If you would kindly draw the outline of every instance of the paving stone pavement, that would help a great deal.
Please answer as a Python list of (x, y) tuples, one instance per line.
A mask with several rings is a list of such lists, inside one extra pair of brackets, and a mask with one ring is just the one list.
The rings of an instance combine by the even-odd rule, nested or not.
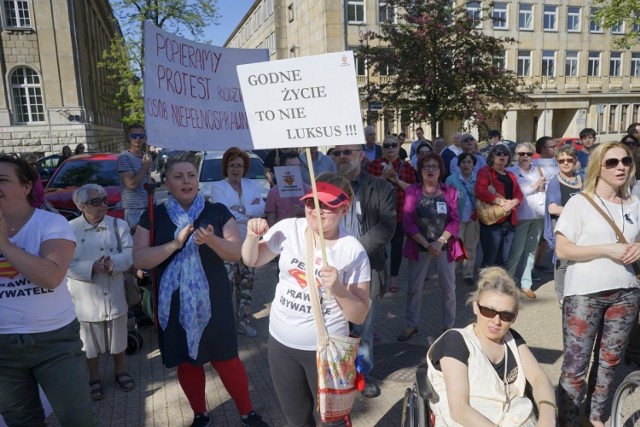
[[(376, 365), (371, 375), (380, 382), (382, 395), (372, 400), (358, 395), (353, 408), (352, 419), (354, 427), (394, 427), (400, 425), (404, 391), (413, 383), (416, 368), (424, 364), (427, 336), (436, 337), (442, 330), (439, 288), (435, 274), (429, 274), (423, 297), (422, 319), (418, 333), (406, 343), (397, 342), (396, 337), (404, 328), (404, 313), (406, 298), (407, 265), (404, 260), (400, 275), (401, 291), (395, 294), (387, 293), (378, 305), (376, 331), (383, 341), (374, 347)], [(94, 403), (94, 410), (103, 426), (190, 426), (194, 416), (177, 382), (175, 369), (165, 369), (162, 365), (152, 326), (144, 326), (139, 329), (145, 340), (143, 350), (127, 358), (129, 371), (136, 382), (135, 390), (124, 394), (115, 384), (112, 359), (100, 357), (106, 397), (102, 400)], [(284, 426), (284, 420), (277, 401), (268, 369), (267, 348), (269, 306), (274, 294), (276, 275), (275, 263), (271, 263), (256, 271), (253, 309), (255, 318), (252, 323), (259, 333), (255, 339), (239, 335), (239, 353), (248, 373), (251, 397), (255, 410), (273, 427)], [(533, 286), (539, 298), (532, 300), (523, 299), (520, 313), (513, 327), (522, 334), (553, 383), (557, 383), (562, 362), (561, 312), (556, 298), (551, 273), (542, 273), (541, 285)], [(207, 404), (215, 426), (241, 426), (240, 418), (234, 405), (215, 372), (208, 366), (206, 388)], [(458, 280), (456, 327), (463, 327), (473, 320), (472, 310), (465, 304), (467, 295), (472, 289)], [(616, 385), (633, 369), (621, 363), (616, 379)], [(47, 421), (47, 426), (58, 426), (54, 414)]]

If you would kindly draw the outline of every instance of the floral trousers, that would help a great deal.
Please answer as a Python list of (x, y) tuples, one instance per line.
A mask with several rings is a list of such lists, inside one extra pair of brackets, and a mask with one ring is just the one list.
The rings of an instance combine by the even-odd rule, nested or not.
[(243, 321), (249, 316), (248, 308), (251, 304), (252, 300), (252, 293), (254, 285), (254, 268), (247, 267), (242, 261), (235, 263), (225, 263), (227, 270), (230, 283), (234, 286), (236, 299), (236, 322)]
[[(594, 294), (565, 296), (563, 304), (563, 345), (564, 351), (562, 369), (558, 388), (560, 425), (575, 426), (583, 412), (593, 420), (602, 420), (607, 401), (610, 395), (616, 367), (620, 362), (632, 328), (637, 319), (640, 299), (640, 288), (631, 288), (608, 291)], [(591, 390), (588, 384), (588, 377), (593, 378), (595, 383)], [(589, 375), (589, 366), (595, 351), (595, 357)], [(589, 404), (588, 394), (591, 394), (590, 408), (583, 408)]]

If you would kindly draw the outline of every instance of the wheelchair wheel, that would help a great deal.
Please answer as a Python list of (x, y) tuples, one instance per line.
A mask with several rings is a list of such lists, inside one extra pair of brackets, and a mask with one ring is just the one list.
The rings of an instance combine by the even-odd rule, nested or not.
[(611, 427), (635, 426), (640, 424), (640, 371), (635, 371), (628, 375), (616, 390), (612, 404), (611, 415)]
[(424, 401), (419, 397), (415, 383), (412, 388), (406, 388), (405, 395), (403, 401), (403, 407), (401, 425), (403, 427), (428, 427), (426, 413), (426, 406)]

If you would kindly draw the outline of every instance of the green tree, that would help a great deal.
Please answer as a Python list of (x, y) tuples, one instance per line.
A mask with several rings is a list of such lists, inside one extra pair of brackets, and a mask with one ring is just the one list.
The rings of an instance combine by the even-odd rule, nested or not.
[(402, 111), (403, 121), (410, 120), (416, 123), (425, 122), (431, 124), (431, 138), (436, 139), (436, 125), (446, 120), (458, 119), (471, 126), (481, 126), (490, 119), (499, 117), (514, 104), (532, 105), (524, 91), (518, 90), (521, 83), (514, 73), (503, 68), (505, 45), (515, 43), (513, 39), (492, 37), (484, 34), (477, 27), (492, 16), (490, 8), (485, 6), (481, 13), (474, 16), (468, 14), (465, 5), (456, 5), (455, 2), (438, 0), (389, 0), (388, 4), (398, 11), (397, 24), (389, 21), (381, 23), (379, 33), (367, 32), (362, 48), (358, 53), (377, 72), (388, 69), (393, 76), (387, 83), (371, 84), (362, 90), (366, 99), (383, 101), (386, 109)]
[(216, 22), (219, 17), (217, 13), (216, 0), (111, 0), (111, 5), (123, 34), (113, 38), (110, 48), (103, 51), (103, 59), (99, 65), (107, 71), (109, 83), (113, 96), (109, 101), (121, 112), (123, 124), (144, 123), (143, 86), (143, 22), (148, 20), (158, 27), (173, 33), (196, 40), (201, 40), (206, 27)]
[(640, 33), (635, 25), (640, 26), (640, 0), (593, 0), (593, 7), (600, 7), (595, 17), (601, 20), (603, 28), (611, 28), (625, 22), (628, 24), (624, 35), (617, 36), (614, 43), (620, 48), (628, 49), (634, 45), (640, 43)]

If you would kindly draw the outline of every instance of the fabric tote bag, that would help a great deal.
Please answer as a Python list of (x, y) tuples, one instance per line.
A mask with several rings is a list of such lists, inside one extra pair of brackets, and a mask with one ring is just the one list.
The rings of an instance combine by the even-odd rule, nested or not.
[(316, 354), (318, 379), (317, 402), (320, 417), (323, 423), (342, 420), (349, 415), (352, 409), (356, 391), (355, 382), (357, 373), (355, 363), (360, 339), (346, 336), (329, 335), (323, 317), (319, 295), (315, 281), (314, 268), (314, 247), (313, 232), (308, 227), (306, 233), (307, 253), (306, 274), (317, 331), (317, 347)]

